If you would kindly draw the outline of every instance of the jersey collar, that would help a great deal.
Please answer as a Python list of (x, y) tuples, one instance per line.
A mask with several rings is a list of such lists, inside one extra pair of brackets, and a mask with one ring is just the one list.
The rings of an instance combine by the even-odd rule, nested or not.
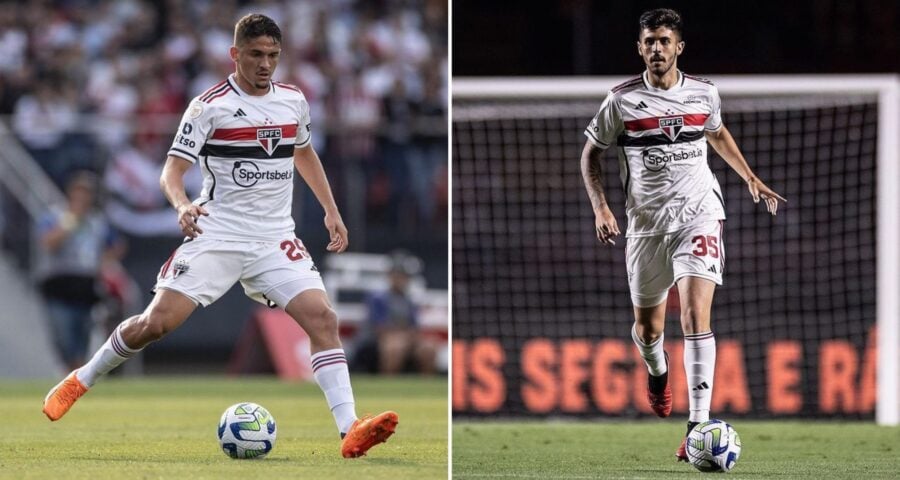
[(685, 80), (683, 73), (679, 70), (677, 70), (678, 77), (676, 82), (671, 88), (667, 89), (657, 88), (652, 86), (649, 81), (648, 75), (648, 71), (645, 69), (642, 74), (642, 79), (645, 87), (648, 91), (665, 94), (670, 94), (678, 92), (683, 87)]
[(266, 94), (261, 96), (257, 96), (251, 95), (240, 88), (235, 78), (235, 74), (233, 73), (228, 76), (227, 80), (239, 95), (245, 99), (250, 101), (266, 99), (271, 95), (274, 89), (270, 79), (269, 85), (269, 89)]

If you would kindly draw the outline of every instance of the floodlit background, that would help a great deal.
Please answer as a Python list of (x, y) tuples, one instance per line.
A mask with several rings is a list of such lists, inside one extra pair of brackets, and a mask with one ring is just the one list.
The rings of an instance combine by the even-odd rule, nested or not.
[[(876, 249), (878, 230), (876, 183), (882, 164), (897, 160), (878, 141), (894, 134), (884, 119), (898, 124), (885, 109), (897, 107), (866, 81), (896, 89), (896, 76), (866, 77), (863, 72), (897, 72), (900, 65), (887, 18), (896, 19), (900, 10), (891, 2), (791, 2), (783, 6), (713, 2), (673, 2), (683, 16), (685, 49), (677, 64), (682, 71), (719, 82), (725, 123), (759, 177), (789, 200), (774, 218), (752, 203), (740, 178), (710, 149), (710, 165), (723, 186), (728, 218), (725, 224), (726, 264), (725, 285), (717, 289), (713, 312), (719, 359), (713, 410), (741, 415), (873, 418), (876, 397)], [(463, 1), (454, 3), (453, 179), (453, 310), (455, 358), (454, 412), (469, 415), (645, 415), (641, 361), (635, 361), (628, 330), (633, 318), (625, 273), (624, 238), (613, 248), (599, 246), (579, 169), (584, 130), (609, 88), (637, 75), (644, 69), (636, 48), (638, 17), (657, 3), (571, 1), (505, 10), (499, 4)], [(624, 229), (624, 197), (615, 149), (608, 149), (605, 189)], [(681, 358), (678, 298), (674, 290), (669, 299), (669, 354)], [(502, 19), (507, 27), (502, 34), (488, 28), (483, 38), (465, 34), (471, 27)], [(675, 411), (688, 410), (679, 361)], [(827, 73), (858, 73), (828, 80)], [(759, 74), (812, 74), (801, 78)]]
[[(711, 326), (717, 337), (717, 362), (711, 416), (731, 422), (742, 437), (745, 450), (733, 474), (829, 478), (890, 478), (896, 471), (897, 426), (898, 420), (898, 328), (897, 201), (900, 112), (900, 49), (895, 28), (900, 22), (900, 7), (892, 1), (715, 2), (711, 1), (571, 1), (517, 3), (458, 0), (453, 3), (452, 170), (453, 471), (456, 478), (687, 478), (698, 473), (671, 456), (685, 435), (688, 407), (677, 291), (669, 292), (666, 338), (674, 405), (672, 417), (661, 421), (649, 410), (645, 367), (629, 335), (633, 317), (625, 268), (625, 237), (612, 247), (599, 244), (579, 165), (586, 127), (610, 89), (639, 75), (645, 68), (637, 52), (640, 14), (656, 7), (674, 8), (683, 15), (685, 49), (677, 64), (683, 72), (712, 80), (720, 90), (724, 121), (759, 178), (788, 199), (774, 218), (752, 202), (742, 181), (711, 148), (709, 163), (723, 188), (726, 208), (724, 286), (716, 289)], [(625, 199), (615, 147), (605, 152), (605, 191), (623, 232)]]

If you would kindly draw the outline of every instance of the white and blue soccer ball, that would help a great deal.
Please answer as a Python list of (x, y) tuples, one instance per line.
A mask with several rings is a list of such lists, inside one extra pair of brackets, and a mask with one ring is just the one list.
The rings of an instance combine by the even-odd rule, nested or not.
[(688, 435), (686, 445), (686, 453), (691, 464), (701, 472), (729, 471), (734, 467), (740, 456), (741, 450), (741, 441), (739, 436), (732, 426), (721, 420), (712, 419), (695, 426)]
[(224, 453), (234, 459), (264, 458), (274, 448), (276, 437), (276, 423), (271, 414), (263, 407), (254, 403), (245, 402), (236, 404), (227, 408), (221, 417), (218, 428), (218, 439)]

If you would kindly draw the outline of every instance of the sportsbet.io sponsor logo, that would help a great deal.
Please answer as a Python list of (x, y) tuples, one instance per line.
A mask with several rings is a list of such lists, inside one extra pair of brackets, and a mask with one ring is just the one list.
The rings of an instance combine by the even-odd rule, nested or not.
[(655, 172), (661, 171), (667, 167), (669, 163), (697, 158), (703, 156), (703, 150), (699, 148), (692, 150), (668, 152), (658, 148), (649, 148), (642, 152), (643, 165), (649, 170)]
[(235, 162), (232, 172), (232, 177), (237, 185), (245, 188), (254, 186), (261, 180), (291, 180), (293, 177), (293, 170), (289, 169), (284, 171), (260, 171), (259, 167), (253, 162), (245, 160)]

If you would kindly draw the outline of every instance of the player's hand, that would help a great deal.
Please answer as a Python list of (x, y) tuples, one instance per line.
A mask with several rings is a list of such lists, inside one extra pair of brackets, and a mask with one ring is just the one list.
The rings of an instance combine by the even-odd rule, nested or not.
[(753, 199), (754, 203), (759, 203), (760, 199), (764, 200), (767, 209), (770, 214), (774, 216), (777, 214), (778, 204), (779, 200), (786, 203), (786, 199), (774, 191), (757, 178), (756, 177), (752, 177), (747, 180), (748, 189)]
[(605, 205), (595, 211), (595, 227), (598, 240), (604, 244), (615, 245), (614, 237), (620, 234), (615, 217), (610, 209)]
[(328, 251), (338, 253), (345, 251), (349, 247), (348, 232), (339, 214), (326, 214), (324, 221), (330, 237), (330, 241), (326, 248)]
[(184, 234), (192, 239), (203, 233), (202, 229), (198, 226), (197, 221), (201, 215), (206, 216), (210, 214), (201, 206), (190, 203), (181, 204), (177, 209), (179, 226)]

